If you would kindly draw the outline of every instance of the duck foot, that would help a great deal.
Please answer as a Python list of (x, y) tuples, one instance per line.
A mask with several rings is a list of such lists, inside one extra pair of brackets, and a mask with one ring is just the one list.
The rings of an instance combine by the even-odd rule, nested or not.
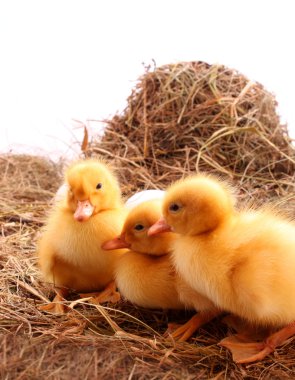
[(68, 307), (64, 304), (63, 305), (63, 301), (65, 301), (65, 297), (68, 295), (68, 291), (69, 290), (60, 288), (61, 289), (55, 288), (56, 295), (52, 301), (48, 304), (39, 306), (38, 308), (39, 310), (48, 312), (52, 314), (64, 314), (68, 311)]
[(116, 289), (116, 285), (114, 281), (112, 281), (107, 285), (105, 289), (100, 292), (90, 293), (84, 294), (84, 293), (79, 296), (83, 298), (86, 297), (91, 297), (89, 301), (91, 303), (96, 304), (100, 304), (108, 302), (115, 303), (117, 303), (121, 298), (120, 294)]
[(281, 345), (290, 337), (295, 334), (295, 322), (291, 323), (280, 330), (268, 336), (268, 338), (263, 342), (249, 342), (248, 337), (239, 334), (228, 337), (219, 342), (219, 345), (227, 348), (232, 352), (233, 359), (236, 363), (245, 364), (263, 360), (266, 356), (275, 351), (276, 347)]
[(168, 324), (168, 328), (164, 335), (171, 337), (175, 340), (182, 342), (187, 341), (198, 329), (198, 328), (207, 323), (221, 313), (215, 310), (208, 312), (200, 312), (194, 315), (189, 321), (177, 328), (170, 334), (171, 329), (175, 329), (175, 327), (180, 326), (172, 323)]
[[(259, 360), (258, 358), (256, 359), (255, 358), (258, 354), (263, 352), (265, 348), (265, 344), (262, 342), (250, 342), (247, 337), (240, 334), (236, 334), (229, 337), (225, 338), (217, 344), (230, 350), (232, 354), (233, 361), (237, 363), (249, 363), (256, 360)], [(263, 357), (262, 356), (260, 360), (261, 360), (269, 353), (265, 353)]]

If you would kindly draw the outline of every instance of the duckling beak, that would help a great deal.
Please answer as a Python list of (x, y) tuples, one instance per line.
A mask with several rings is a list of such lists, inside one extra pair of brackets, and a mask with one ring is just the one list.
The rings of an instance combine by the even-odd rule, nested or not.
[(123, 248), (129, 248), (130, 246), (130, 244), (126, 242), (124, 233), (123, 235), (117, 237), (111, 240), (109, 240), (105, 242), (101, 245), (101, 248), (105, 250), (113, 250)]
[(163, 217), (150, 227), (147, 233), (149, 237), (150, 236), (157, 235), (157, 234), (165, 232), (171, 232), (172, 230), (171, 226), (168, 225)]
[(88, 220), (92, 215), (94, 210), (94, 205), (93, 207), (89, 200), (84, 200), (86, 201), (78, 201), (76, 210), (75, 211), (74, 215), (74, 219), (80, 222), (83, 222)]

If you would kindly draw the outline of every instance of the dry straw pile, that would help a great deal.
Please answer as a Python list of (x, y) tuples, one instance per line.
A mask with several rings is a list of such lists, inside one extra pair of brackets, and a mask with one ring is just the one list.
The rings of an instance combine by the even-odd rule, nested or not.
[[(53, 296), (50, 288), (44, 284), (36, 267), (35, 249), (40, 227), (43, 223), (53, 195), (61, 181), (61, 165), (36, 157), (7, 155), (0, 157), (0, 241), (0, 379), (14, 379), (170, 379), (286, 379), (295, 377), (295, 345), (291, 340), (262, 362), (246, 366), (237, 366), (232, 362), (230, 354), (215, 344), (227, 334), (227, 327), (217, 320), (204, 327), (187, 343), (170, 342), (162, 337), (168, 321), (185, 322), (190, 314), (142, 309), (126, 302), (98, 307), (83, 301), (75, 302), (77, 295), (66, 303), (72, 308), (66, 316), (53, 316), (38, 310), (38, 306)], [(294, 203), (294, 174), (295, 152), (284, 126), (280, 125), (273, 96), (256, 83), (251, 83), (243, 76), (222, 66), (212, 66), (197, 62), (165, 66), (147, 71), (139, 80), (130, 97), (125, 111), (107, 122), (107, 129), (103, 140), (93, 143), (87, 154), (99, 154), (113, 161), (118, 170), (124, 192), (128, 194), (142, 188), (162, 188), (173, 180), (196, 170), (208, 170), (232, 179), (241, 189), (241, 198), (272, 199), (278, 195)]]
[(266, 91), (259, 83), (251, 82), (244, 76), (235, 71), (222, 66), (212, 65), (202, 62), (190, 62), (163, 66), (152, 70), (148, 68), (146, 72), (138, 81), (128, 100), (128, 104), (124, 112), (107, 121), (107, 129), (101, 143), (94, 146), (92, 151), (105, 155), (111, 159), (115, 156), (117, 165), (120, 169), (121, 178), (127, 192), (135, 191), (139, 188), (155, 187), (162, 188), (172, 181), (186, 174), (204, 170), (227, 177), (237, 183), (243, 193), (264, 199), (278, 194), (284, 196), (294, 189), (295, 152), (287, 133), (286, 126), (281, 125), (276, 110), (276, 102), (272, 94)]

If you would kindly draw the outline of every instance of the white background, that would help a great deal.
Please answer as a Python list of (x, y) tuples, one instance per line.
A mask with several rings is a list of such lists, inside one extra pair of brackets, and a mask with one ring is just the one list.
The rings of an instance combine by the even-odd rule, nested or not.
[(295, 75), (294, 40), (295, 36), (294, 5), (293, 0), (201, 0), (120, 0), (77, 1), (73, 0), (27, 1), (0, 0), (0, 151), (14, 151), (47, 152), (53, 157), (72, 154), (72, 140), (82, 140), (82, 127), (72, 119), (86, 123), (94, 133), (100, 130), (100, 123), (87, 120), (101, 120), (124, 108), (126, 99), (139, 76), (145, 72), (142, 63), (148, 64), (154, 59), (157, 65), (193, 60), (201, 60), (211, 63), (219, 63), (238, 70), (252, 79), (258, 81), (275, 94), (280, 105), (279, 112), (288, 123), (290, 134), (295, 137), (295, 109), (294, 105)]

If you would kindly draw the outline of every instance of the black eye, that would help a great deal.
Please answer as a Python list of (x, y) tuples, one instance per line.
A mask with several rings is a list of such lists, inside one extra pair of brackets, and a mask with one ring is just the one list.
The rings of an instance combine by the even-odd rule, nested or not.
[(141, 224), (136, 224), (134, 227), (135, 230), (138, 231), (142, 231), (144, 228), (145, 227)]
[(96, 189), (101, 189), (102, 187), (102, 183), (99, 183), (96, 185)]
[(180, 205), (176, 203), (173, 203), (169, 205), (169, 211), (170, 211), (175, 213), (179, 211), (181, 207)]

